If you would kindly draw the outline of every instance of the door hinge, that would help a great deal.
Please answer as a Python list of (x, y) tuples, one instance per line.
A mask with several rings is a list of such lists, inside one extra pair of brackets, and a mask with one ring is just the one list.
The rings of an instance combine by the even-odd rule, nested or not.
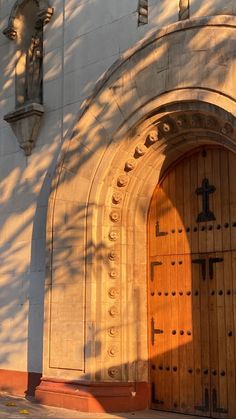
[(156, 223), (156, 237), (159, 237), (169, 235), (167, 234), (169, 233), (165, 232), (160, 231), (160, 227), (159, 222), (158, 220)]
[(152, 397), (152, 403), (162, 405), (164, 404), (164, 401), (162, 400), (156, 399), (155, 390), (155, 383), (152, 383), (151, 389)]
[(154, 279), (154, 270), (155, 266), (161, 266), (162, 264), (162, 262), (158, 261), (156, 262), (151, 262), (151, 281), (155, 280)]
[(228, 413), (228, 410), (226, 408), (218, 407), (217, 406), (217, 394), (216, 389), (213, 389), (212, 394), (212, 400), (213, 412), (220, 413)]
[(205, 397), (204, 404), (205, 405), (200, 406), (196, 406), (194, 407), (195, 409), (196, 410), (204, 412), (208, 412), (209, 410), (209, 392), (207, 388), (205, 388), (204, 399)]
[(164, 332), (163, 330), (159, 329), (155, 329), (154, 320), (152, 317), (151, 322), (151, 341), (153, 346), (155, 342), (155, 334), (163, 334)]
[(225, 261), (223, 260), (225, 259), (221, 258), (215, 257), (217, 258), (209, 258), (209, 276), (212, 281), (214, 275), (213, 268), (213, 264), (221, 262)]

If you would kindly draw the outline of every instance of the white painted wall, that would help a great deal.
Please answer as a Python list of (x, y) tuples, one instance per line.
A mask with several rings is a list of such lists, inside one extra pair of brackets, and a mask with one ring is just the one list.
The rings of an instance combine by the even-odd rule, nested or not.
[[(45, 271), (45, 225), (48, 194), (58, 152), (68, 130), (72, 127), (81, 104), (86, 97), (90, 95), (98, 78), (119, 58), (120, 54), (153, 31), (178, 20), (178, 0), (149, 0), (149, 25), (137, 26), (137, 0), (51, 0), (51, 4), (55, 11), (52, 21), (45, 28), (44, 89), (45, 116), (36, 146), (31, 156), (26, 158), (21, 150), (8, 124), (3, 120), (3, 116), (14, 109), (15, 101), (15, 84), (14, 73), (16, 44), (3, 36), (1, 31), (6, 27), (8, 17), (15, 0), (0, 0), (0, 173), (0, 368), (27, 371), (41, 372), (42, 361), (43, 290)], [(236, 12), (235, 0), (191, 0), (191, 15), (195, 16), (218, 13), (229, 13)]]

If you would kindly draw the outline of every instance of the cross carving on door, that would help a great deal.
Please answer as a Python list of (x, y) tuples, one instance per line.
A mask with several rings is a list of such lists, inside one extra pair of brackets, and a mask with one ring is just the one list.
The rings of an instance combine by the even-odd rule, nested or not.
[(201, 213), (199, 213), (197, 220), (197, 222), (201, 222), (212, 221), (216, 219), (214, 214), (209, 208), (209, 195), (215, 192), (216, 190), (215, 186), (209, 184), (209, 180), (206, 178), (202, 180), (202, 185), (201, 187), (196, 189), (196, 194), (198, 195), (202, 195), (202, 205), (203, 209)]

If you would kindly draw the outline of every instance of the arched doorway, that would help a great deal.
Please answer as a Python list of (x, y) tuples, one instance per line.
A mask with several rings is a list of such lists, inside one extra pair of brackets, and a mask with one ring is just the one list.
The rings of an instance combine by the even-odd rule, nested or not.
[(152, 394), (152, 407), (156, 409), (214, 417), (225, 417), (234, 418), (236, 414), (235, 381), (236, 285), (236, 186), (235, 179), (236, 155), (226, 149), (205, 147), (197, 149), (190, 155), (186, 155), (171, 168), (156, 188), (150, 206), (148, 225), (149, 245), (149, 314), (150, 336), (150, 374)]

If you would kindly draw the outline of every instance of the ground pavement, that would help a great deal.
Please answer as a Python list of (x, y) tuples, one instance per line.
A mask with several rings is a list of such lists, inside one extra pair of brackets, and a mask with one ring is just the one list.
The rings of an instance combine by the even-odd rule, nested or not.
[(27, 400), (23, 398), (15, 397), (10, 396), (4, 393), (0, 393), (0, 419), (20, 419), (24, 418), (35, 419), (47, 418), (64, 419), (135, 419), (195, 419), (194, 417), (190, 416), (165, 413), (166, 412), (158, 412), (150, 410), (139, 412), (107, 414), (82, 413), (75, 411), (44, 406), (37, 404), (33, 400)]

